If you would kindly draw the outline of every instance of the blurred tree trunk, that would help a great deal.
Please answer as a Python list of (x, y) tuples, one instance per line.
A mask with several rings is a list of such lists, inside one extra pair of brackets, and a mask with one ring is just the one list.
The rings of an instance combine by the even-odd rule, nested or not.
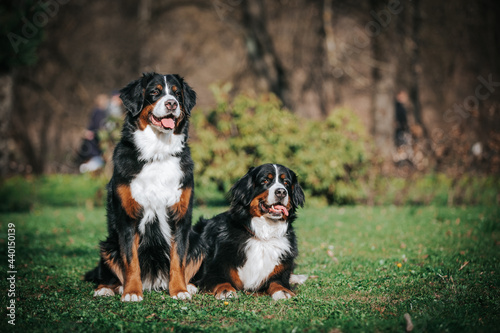
[(334, 72), (339, 70), (339, 66), (338, 47), (335, 39), (334, 24), (334, 19), (333, 0), (323, 0), (322, 16), (323, 20), (322, 25), (322, 30), (324, 37), (324, 43), (328, 69), (329, 67), (328, 75), (325, 75), (324, 82), (321, 86), (322, 98), (322, 104), (327, 106), (322, 109), (327, 116), (329, 111), (327, 108), (341, 103), (340, 88), (337, 80), (333, 74)]
[[(375, 143), (382, 157), (386, 159), (390, 158), (394, 150), (395, 110), (395, 83), (397, 63), (397, 59), (392, 41), (393, 25), (389, 22), (386, 27), (379, 26), (378, 33), (373, 34), (371, 42), (374, 61), (374, 65), (372, 69), (372, 94), (371, 117), (372, 123), (371, 132), (374, 138)], [(371, 0), (372, 11), (377, 12), (385, 2), (378, 0)], [(390, 19), (396, 19), (396, 16)]]
[[(19, 75), (16, 80), (16, 90), (14, 94), (15, 101), (19, 101), (15, 108), (18, 112), (18, 117), (12, 117), (12, 121), (11, 130), (13, 138), (19, 143), (20, 149), (25, 157), (29, 166), (31, 166), (31, 172), (38, 175), (44, 173), (48, 166), (49, 156), (51, 146), (58, 144), (50, 140), (50, 133), (58, 124), (54, 124), (53, 119), (61, 119), (63, 107), (59, 102), (51, 93), (53, 87), (43, 86), (32, 78), (27, 76)], [(42, 103), (48, 107), (38, 114), (34, 114), (31, 110), (28, 110), (26, 104), (22, 99), (24, 90), (28, 89), (35, 93), (38, 99), (38, 103)], [(28, 123), (25, 118), (31, 117), (37, 121)], [(56, 81), (55, 77), (52, 82)]]
[(413, 110), (416, 123), (426, 132), (426, 128), (422, 119), (422, 110), (420, 100), (419, 82), (420, 44), (420, 37), (419, 37), (421, 25), (420, 0), (413, 0), (413, 7), (411, 27), (411, 33), (412, 49), (410, 57), (410, 73), (411, 77), (409, 93), (411, 101), (413, 105)]
[(416, 124), (421, 128), (424, 141), (423, 149), (430, 152), (433, 152), (430, 142), (430, 136), (422, 116), (422, 107), (420, 99), (420, 87), (419, 89), (421, 71), (420, 64), (420, 33), (422, 21), (420, 6), (420, 0), (414, 0), (412, 5), (411, 22), (411, 26), (410, 35), (412, 48), (410, 56), (410, 68), (409, 70), (411, 79), (410, 81), (409, 94), (410, 100), (413, 106), (413, 113)]
[(266, 25), (266, 10), (263, 0), (245, 0), (243, 3), (243, 21), (242, 27), (244, 32), (247, 52), (250, 63), (256, 75), (263, 84), (268, 86), (265, 88), (268, 89), (279, 97), (284, 105), (290, 107), (291, 103), (288, 82), (287, 82), (285, 70), (275, 50), (272, 39)]
[(10, 127), (10, 121), (13, 104), (13, 74), (9, 72), (0, 74), (0, 147), (0, 179), (4, 178), (7, 175), (9, 167), (8, 142), (9, 135), (8, 134)]
[(149, 64), (150, 54), (150, 49), (147, 44), (149, 28), (149, 23), (151, 19), (151, 0), (140, 0), (138, 6), (138, 39), (142, 44), (138, 48), (138, 60), (137, 64), (138, 68), (137, 72), (139, 73), (144, 71)]

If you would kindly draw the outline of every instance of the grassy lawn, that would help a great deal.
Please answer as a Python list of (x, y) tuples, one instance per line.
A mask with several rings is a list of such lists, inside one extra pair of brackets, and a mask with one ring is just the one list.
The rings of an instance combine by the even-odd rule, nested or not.
[[(74, 207), (39, 206), (30, 212), (0, 213), (1, 257), (3, 272), (8, 271), (7, 244), (7, 227), (9, 223), (15, 224), (16, 245), (15, 260), (16, 269), (15, 326), (8, 325), (9, 318), (4, 316), (0, 325), (1, 331), (104, 331), (208, 331), (311, 332), (406, 331), (404, 315), (408, 312), (414, 324), (414, 332), (445, 332), (498, 331), (500, 326), (500, 209), (495, 207), (459, 207), (413, 206), (405, 207), (385, 206), (375, 207), (357, 206), (302, 209), (297, 224), (300, 254), (296, 273), (312, 275), (305, 284), (296, 288), (297, 297), (290, 300), (275, 302), (269, 297), (243, 294), (237, 299), (225, 303), (205, 294), (195, 296), (190, 302), (173, 300), (164, 293), (146, 293), (144, 301), (136, 304), (120, 302), (119, 296), (108, 298), (93, 298), (92, 285), (81, 281), (81, 276), (98, 262), (97, 242), (105, 237), (105, 208), (81, 205)], [(3, 312), (10, 299), (7, 295), (9, 287), (7, 280), (3, 277), (0, 283)], [(195, 216), (215, 214), (225, 208), (197, 208)]]

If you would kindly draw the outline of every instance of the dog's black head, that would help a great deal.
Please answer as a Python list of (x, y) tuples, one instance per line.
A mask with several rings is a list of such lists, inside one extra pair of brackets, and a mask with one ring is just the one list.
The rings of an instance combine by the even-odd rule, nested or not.
[(252, 217), (262, 217), (275, 220), (286, 220), (294, 216), (296, 208), (303, 206), (305, 199), (303, 191), (298, 182), (296, 174), (291, 170), (279, 164), (265, 164), (255, 168), (251, 168), (245, 176), (235, 183), (231, 190), (231, 205), (232, 209), (243, 209), (249, 213)]
[(172, 131), (176, 134), (182, 133), (192, 110), (196, 102), (196, 94), (186, 82), (178, 74), (170, 75), (163, 75), (155, 73), (146, 73), (139, 79), (131, 82), (124, 88), (120, 92), (120, 97), (130, 117), (136, 121), (138, 127), (142, 130), (149, 126), (160, 132), (167, 132)]

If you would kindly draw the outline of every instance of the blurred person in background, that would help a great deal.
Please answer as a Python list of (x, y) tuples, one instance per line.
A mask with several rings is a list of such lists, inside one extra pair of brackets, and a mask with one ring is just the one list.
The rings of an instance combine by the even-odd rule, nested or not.
[(79, 169), (81, 173), (96, 171), (104, 166), (105, 162), (102, 156), (102, 152), (99, 146), (99, 130), (105, 127), (108, 109), (110, 105), (110, 99), (108, 95), (104, 94), (99, 94), (95, 100), (95, 106), (90, 118), (89, 123), (84, 133), (82, 144), (78, 152), (78, 159), (80, 164)]
[(402, 162), (407, 161), (411, 163), (413, 155), (412, 141), (412, 136), (408, 122), (407, 110), (405, 106), (409, 101), (408, 93), (404, 90), (399, 90), (395, 98), (395, 131), (394, 136), (396, 151), (393, 157), (394, 162), (398, 164)]

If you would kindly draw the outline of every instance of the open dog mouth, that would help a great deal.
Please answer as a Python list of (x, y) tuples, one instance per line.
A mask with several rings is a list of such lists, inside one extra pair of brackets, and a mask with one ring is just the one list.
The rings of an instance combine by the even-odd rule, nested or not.
[(272, 205), (267, 205), (262, 201), (259, 202), (259, 207), (261, 211), (265, 214), (269, 214), (274, 217), (282, 217), (283, 215), (288, 216), (289, 214), (287, 208), (279, 203), (276, 203)]
[(159, 118), (151, 114), (150, 117), (150, 121), (152, 125), (163, 128), (163, 129), (170, 130), (174, 129), (176, 120), (175, 116), (172, 114), (166, 116), (161, 118)]

